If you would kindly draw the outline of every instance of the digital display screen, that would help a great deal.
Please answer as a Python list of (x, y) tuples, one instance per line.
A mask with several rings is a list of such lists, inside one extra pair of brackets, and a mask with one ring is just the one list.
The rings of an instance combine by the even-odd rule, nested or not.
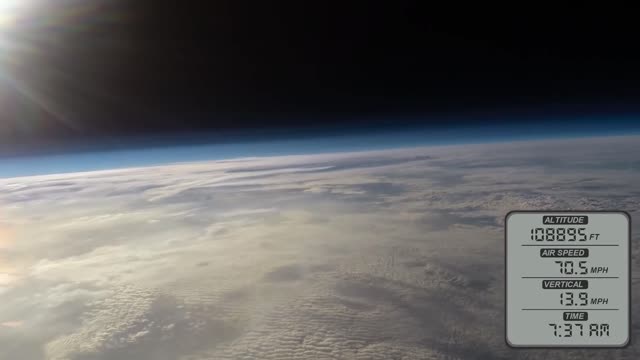
[(506, 342), (513, 347), (624, 347), (629, 343), (630, 333), (630, 219), (626, 213), (617, 211), (599, 212), (559, 212), (515, 211), (508, 214), (505, 221), (506, 271)]

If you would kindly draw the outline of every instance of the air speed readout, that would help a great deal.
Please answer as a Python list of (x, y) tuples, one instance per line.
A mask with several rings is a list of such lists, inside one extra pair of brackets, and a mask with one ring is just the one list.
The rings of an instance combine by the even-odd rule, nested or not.
[(630, 218), (627, 213), (619, 211), (515, 211), (508, 213), (505, 220), (506, 342), (511, 347), (622, 347), (627, 345), (630, 337)]

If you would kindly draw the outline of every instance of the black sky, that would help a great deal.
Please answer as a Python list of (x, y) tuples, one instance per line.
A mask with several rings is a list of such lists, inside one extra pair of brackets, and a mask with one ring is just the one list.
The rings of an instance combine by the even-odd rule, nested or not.
[[(174, 133), (185, 131), (303, 128), (363, 126), (373, 120), (386, 123), (402, 120), (440, 126), (454, 126), (462, 122), (480, 122), (474, 114), (527, 113), (532, 111), (603, 112), (635, 108), (640, 90), (639, 56), (636, 43), (637, 23), (630, 12), (581, 14), (574, 10), (560, 13), (557, 9), (483, 9), (461, 6), (449, 12), (423, 6), (428, 2), (299, 2), (185, 1), (181, 2), (96, 0), (92, 11), (85, 11), (55, 27), (30, 25), (20, 38), (40, 50), (21, 57), (20, 71), (64, 114), (65, 122), (48, 111), (30, 109), (18, 93), (3, 89), (0, 140), (5, 147), (36, 147), (46, 143), (124, 135)], [(78, 0), (67, 0), (67, 7), (51, 5), (39, 11), (40, 20), (61, 18)]]

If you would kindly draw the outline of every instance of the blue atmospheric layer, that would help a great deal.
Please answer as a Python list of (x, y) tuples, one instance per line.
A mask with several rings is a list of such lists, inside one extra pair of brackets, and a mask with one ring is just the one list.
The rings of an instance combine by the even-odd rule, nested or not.
[(640, 126), (635, 119), (610, 120), (602, 119), (598, 121), (533, 121), (523, 124), (511, 125), (499, 124), (437, 128), (429, 127), (381, 128), (365, 131), (350, 129), (341, 132), (325, 133), (297, 131), (283, 136), (257, 136), (250, 139), (240, 137), (237, 143), (227, 137), (224, 141), (216, 141), (221, 138), (213, 136), (210, 144), (200, 135), (196, 146), (186, 136), (163, 147), (161, 142), (140, 138), (121, 141), (117, 149), (73, 151), (46, 156), (23, 156), (0, 159), (0, 178), (124, 168), (183, 162), (228, 159), (245, 157), (308, 154), (354, 151), (379, 150), (395, 148), (436, 145), (471, 144), (524, 140), (570, 138), (597, 136), (636, 135), (640, 133)]

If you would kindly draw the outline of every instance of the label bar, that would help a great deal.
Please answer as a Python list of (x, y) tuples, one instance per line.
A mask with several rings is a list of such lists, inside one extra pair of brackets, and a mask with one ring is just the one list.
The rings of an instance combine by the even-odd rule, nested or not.
[(584, 258), (589, 257), (589, 249), (585, 248), (541, 248), (540, 251), (540, 257), (545, 258)]
[(588, 289), (589, 285), (588, 280), (542, 280), (542, 289)]

